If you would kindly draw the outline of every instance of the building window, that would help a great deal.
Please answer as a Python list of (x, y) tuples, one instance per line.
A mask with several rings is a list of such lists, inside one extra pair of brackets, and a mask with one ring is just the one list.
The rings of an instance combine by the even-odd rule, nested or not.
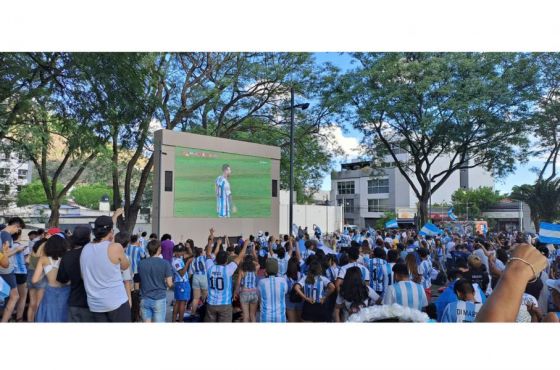
[(338, 194), (355, 194), (355, 186), (354, 181), (341, 181), (343, 182), (338, 182), (337, 185)]
[(389, 193), (389, 179), (370, 179), (372, 180), (368, 180), (368, 194), (370, 194)]
[(18, 179), (23, 180), (27, 178), (28, 170), (23, 169), (19, 169), (21, 170), (18, 170)]
[(0, 194), (5, 195), (9, 194), (10, 192), (10, 186), (7, 184), (0, 184)]
[(10, 159), (10, 152), (5, 150), (0, 150), (0, 160), (6, 160), (6, 161)]
[(0, 178), (5, 178), (9, 177), (10, 171), (10, 169), (6, 168), (0, 168)]
[(17, 191), (18, 193), (21, 192), (22, 188), (23, 190), (23, 185), (17, 185)]
[(0, 199), (0, 208), (7, 208), (9, 206), (10, 202), (9, 200), (4, 199)]
[(386, 199), (368, 199), (368, 212), (384, 212), (388, 210), (388, 200)]
[(344, 204), (344, 212), (347, 213), (353, 213), (354, 211), (354, 199), (338, 199), (338, 204), (339, 206), (343, 206)]

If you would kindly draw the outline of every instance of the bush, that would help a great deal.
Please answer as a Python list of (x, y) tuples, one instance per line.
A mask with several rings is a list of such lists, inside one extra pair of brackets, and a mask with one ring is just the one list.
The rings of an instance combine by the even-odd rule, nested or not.
[(106, 185), (102, 184), (84, 184), (76, 187), (72, 192), (72, 196), (75, 202), (81, 206), (93, 209), (98, 209), (99, 202), (103, 195), (108, 195), (110, 200), (111, 198), (112, 200), (113, 192), (112, 188)]
[[(47, 197), (42, 184), (41, 181), (37, 180), (27, 185), (24, 185), (21, 190), (18, 194), (16, 203), (18, 207), (37, 204), (48, 204)], [(57, 184), (57, 192), (62, 191), (63, 185), (61, 184)]]

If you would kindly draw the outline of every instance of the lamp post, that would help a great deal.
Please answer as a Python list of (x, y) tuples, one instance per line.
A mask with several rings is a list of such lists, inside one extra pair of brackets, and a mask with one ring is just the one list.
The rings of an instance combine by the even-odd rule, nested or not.
[(290, 190), (289, 199), (289, 232), (291, 236), (291, 232), (293, 223), (293, 193), (294, 189), (293, 170), (294, 165), (293, 163), (294, 141), (294, 121), (295, 109), (298, 108), (302, 110), (306, 110), (309, 106), (309, 103), (304, 103), (295, 105), (295, 94), (294, 89), (295, 88), (291, 87), (290, 92), (291, 98), (290, 103), (290, 107), (285, 109), (290, 109), (290, 116), (291, 114), (290, 123), (290, 161), (289, 192)]

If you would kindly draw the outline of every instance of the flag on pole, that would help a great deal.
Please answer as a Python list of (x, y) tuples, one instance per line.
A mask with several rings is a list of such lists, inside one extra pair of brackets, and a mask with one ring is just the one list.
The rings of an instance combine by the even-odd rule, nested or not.
[(293, 224), (292, 225), (292, 235), (295, 237), (299, 236), (298, 235), (298, 227), (295, 223)]
[(393, 228), (397, 228), (399, 227), (396, 219), (391, 219), (385, 223), (385, 228), (388, 229)]
[(454, 212), (454, 208), (452, 206), (447, 212), (449, 218), (453, 221), (457, 221), (458, 218), (457, 217), (453, 212)]
[(543, 243), (552, 244), (560, 244), (560, 224), (556, 224), (544, 222), (540, 222), (539, 242)]
[(441, 229), (438, 228), (438, 227), (431, 223), (426, 223), (421, 229), (419, 233), (421, 235), (429, 235), (431, 236), (441, 234), (443, 233)]

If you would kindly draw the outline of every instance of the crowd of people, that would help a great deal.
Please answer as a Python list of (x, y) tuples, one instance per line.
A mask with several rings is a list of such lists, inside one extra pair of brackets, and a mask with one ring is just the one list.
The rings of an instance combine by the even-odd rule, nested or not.
[[(301, 228), (293, 235), (274, 236), (260, 231), (246, 238), (217, 237), (214, 229), (210, 229), (206, 245), (198, 246), (191, 239), (175, 242), (171, 235), (115, 233), (113, 225), (123, 210), (117, 210), (113, 216), (100, 216), (95, 221), (93, 229), (88, 225), (77, 226), (72, 232), (56, 228), (29, 231), (27, 243), (22, 242), (23, 219), (12, 217), (0, 232), (0, 298), (3, 302), (2, 322), (236, 322), (345, 322), (359, 314), (367, 321), (368, 314), (381, 307), (398, 307), (416, 312), (427, 322), (464, 322), (485, 321), (526, 322), (558, 322), (560, 315), (560, 277), (555, 246), (542, 244), (537, 239), (521, 233), (490, 233), (486, 235), (461, 235), (446, 229), (442, 235), (423, 235), (413, 230), (346, 230), (337, 234), (323, 235), (317, 226), (310, 232)], [(399, 321), (398, 315), (383, 320)]]

